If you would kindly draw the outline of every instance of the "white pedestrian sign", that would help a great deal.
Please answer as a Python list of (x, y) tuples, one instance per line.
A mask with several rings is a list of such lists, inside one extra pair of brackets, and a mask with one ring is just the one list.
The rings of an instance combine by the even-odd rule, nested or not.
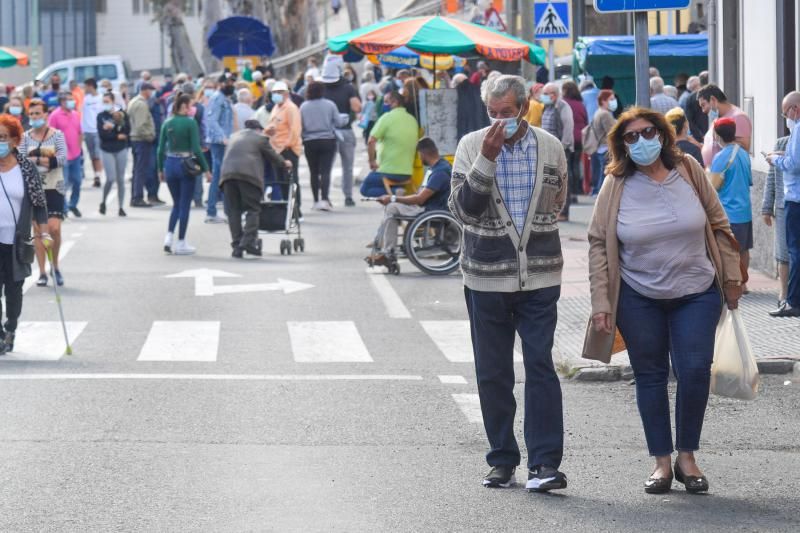
[(536, 38), (543, 39), (554, 39), (569, 38), (570, 34), (568, 16), (568, 5), (563, 2), (547, 2), (547, 4), (535, 4), (535, 10), (536, 20), (537, 22), (535, 30)]
[(234, 285), (214, 285), (214, 277), (221, 277), (228, 278), (241, 277), (240, 275), (218, 270), (204, 269), (189, 270), (166, 276), (168, 278), (195, 278), (195, 296), (210, 296), (224, 294), (271, 291), (282, 291), (284, 295), (312, 288), (313, 285), (279, 278), (275, 283), (240, 284)]

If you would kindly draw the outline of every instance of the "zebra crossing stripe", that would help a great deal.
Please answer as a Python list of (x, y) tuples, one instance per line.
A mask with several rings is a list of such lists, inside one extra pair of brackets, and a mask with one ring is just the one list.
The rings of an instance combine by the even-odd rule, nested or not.
[(152, 325), (150, 331), (138, 357), (138, 361), (169, 361), (192, 362), (216, 362), (219, 343), (220, 321), (155, 321)]
[(467, 419), (471, 423), (482, 423), (483, 421), (479, 398), (478, 394), (462, 393), (455, 393), (451, 395)]
[(297, 363), (373, 362), (373, 361), (353, 321), (309, 321), (307, 322), (287, 322), (294, 359)]
[[(471, 337), (470, 324), (468, 320), (452, 320), (450, 321), (421, 321), (420, 323), (425, 331), (446, 358), (451, 362), (473, 362), (474, 360)], [(514, 361), (522, 361), (522, 357), (520, 353), (514, 350)]]
[[(65, 353), (66, 346), (61, 321), (35, 321), (33, 322), (19, 322), (16, 332), (14, 352), (9, 353), (1, 360), (28, 361), (51, 361), (60, 359)], [(67, 322), (66, 326), (71, 346), (87, 326), (88, 322)]]

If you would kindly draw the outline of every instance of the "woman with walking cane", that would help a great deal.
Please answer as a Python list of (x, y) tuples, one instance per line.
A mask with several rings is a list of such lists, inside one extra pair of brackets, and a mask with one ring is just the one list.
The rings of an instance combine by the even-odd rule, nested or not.
[(18, 318), (21, 314), (23, 293), (22, 289), (25, 278), (31, 275), (31, 265), (35, 254), (31, 234), (32, 221), (36, 221), (36, 233), (34, 237), (49, 249), (51, 241), (48, 231), (48, 220), (47, 207), (41, 179), (35, 165), (16, 150), (23, 137), (22, 127), (15, 118), (7, 116), (0, 116), (0, 287), (6, 300), (6, 322), (0, 325), (0, 356), (13, 350)]

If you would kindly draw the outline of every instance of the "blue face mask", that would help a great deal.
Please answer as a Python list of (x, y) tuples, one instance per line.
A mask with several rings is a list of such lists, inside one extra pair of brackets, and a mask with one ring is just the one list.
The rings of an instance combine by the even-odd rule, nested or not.
[(272, 93), (271, 98), (272, 102), (276, 104), (282, 104), (284, 100), (284, 96), (281, 94)]
[(214, 90), (212, 89), (204, 89), (204, 96), (208, 98), (209, 98), (214, 94)]
[(611, 99), (608, 103), (608, 107), (609, 111), (613, 113), (614, 112), (618, 109), (618, 101), (615, 99)]
[(662, 150), (661, 140), (657, 134), (653, 139), (648, 140), (641, 136), (637, 142), (633, 144), (626, 144), (629, 153), (632, 160), (639, 166), (648, 166), (657, 160)]
[(552, 100), (551, 96), (546, 94), (542, 94), (540, 97), (540, 102), (545, 105), (549, 105), (552, 104)]
[(519, 121), (518, 123), (519, 113), (516, 117), (506, 118), (495, 118), (489, 117), (491, 124), (499, 122), (503, 122), (504, 132), (504, 137), (507, 139), (511, 138), (517, 131), (519, 127)]
[(711, 123), (712, 123), (718, 119), (719, 117), (719, 113), (718, 109), (714, 109), (712, 108), (709, 112), (708, 116), (710, 124)]
[(66, 103), (66, 105), (67, 109), (72, 110), (74, 110), (76, 106), (76, 104), (74, 100), (68, 100)]
[(11, 151), (10, 144), (7, 142), (0, 142), (0, 158), (4, 158), (9, 155)]
[(33, 119), (30, 121), (30, 125), (34, 128), (40, 128), (44, 126), (46, 122), (44, 118), (40, 118), (38, 119)]
[(15, 116), (20, 116), (22, 113), (22, 107), (20, 106), (10, 106), (9, 109), (10, 114), (14, 115)]

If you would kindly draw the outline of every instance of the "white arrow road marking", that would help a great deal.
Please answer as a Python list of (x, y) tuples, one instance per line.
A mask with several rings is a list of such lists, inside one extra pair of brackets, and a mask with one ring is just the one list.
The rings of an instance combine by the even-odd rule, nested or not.
[(241, 277), (241, 275), (213, 269), (193, 269), (165, 276), (168, 278), (195, 278), (195, 296), (210, 296), (224, 294), (251, 292), (278, 291), (288, 294), (312, 288), (313, 285), (279, 278), (275, 283), (244, 284), (238, 285), (214, 285), (214, 278), (218, 277), (229, 278)]

